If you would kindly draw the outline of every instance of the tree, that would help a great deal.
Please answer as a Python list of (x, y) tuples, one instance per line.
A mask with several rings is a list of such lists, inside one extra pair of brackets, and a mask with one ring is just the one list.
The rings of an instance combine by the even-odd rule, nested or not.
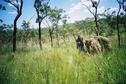
[(52, 7), (48, 7), (48, 15), (45, 20), (45, 23), (43, 20), (43, 24), (48, 27), (49, 37), (50, 37), (51, 47), (53, 47), (53, 34), (54, 28), (53, 24), (50, 19), (51, 19), (52, 16), (54, 12), (53, 13), (54, 10), (50, 8)]
[(120, 20), (119, 20), (121, 25), (123, 26), (124, 30), (125, 33), (126, 31), (126, 23), (125, 25), (126, 19), (126, 13), (124, 13), (122, 12), (120, 16)]
[(119, 23), (120, 12), (122, 8), (123, 8), (125, 12), (125, 7), (126, 9), (124, 2), (126, 2), (125, 0), (117, 0), (119, 6), (117, 14), (117, 31), (118, 41), (118, 45), (120, 48), (121, 44), (120, 31), (119, 24), (120, 22)]
[(23, 29), (24, 30), (28, 30), (26, 29), (30, 28), (30, 23), (25, 21), (24, 19), (21, 26)]
[[(100, 30), (98, 24), (98, 8), (100, 1), (100, 0), (95, 1), (97, 0), (81, 0), (83, 6), (84, 5), (94, 17), (95, 21), (94, 19), (96, 27), (96, 35), (99, 36), (100, 32)], [(91, 8), (95, 8), (94, 9), (95, 12), (92, 11)], [(85, 4), (88, 3), (92, 5), (90, 6)]]
[(66, 15), (65, 14), (62, 20), (63, 26), (62, 32), (61, 30), (60, 34), (62, 34), (65, 45), (66, 43), (66, 41), (65, 40), (67, 31), (66, 30), (67, 22), (67, 18), (70, 18)]
[(4, 24), (0, 24), (0, 51), (2, 51), (2, 48), (7, 49), (5, 48), (9, 49), (11, 45), (11, 42), (12, 38), (11, 40), (12, 36), (12, 30), (13, 26), (11, 25)]
[(49, 34), (51, 45), (52, 48), (53, 46), (53, 36), (54, 26), (51, 26), (49, 22), (48, 23), (47, 18), (45, 21), (47, 25)]
[(123, 0), (122, 6), (124, 11), (126, 12), (126, 0)]
[(70, 18), (66, 15), (64, 15), (63, 19), (62, 17), (63, 28), (66, 26), (67, 22), (67, 18)]
[(45, 21), (47, 26), (48, 26), (48, 29), (50, 30), (48, 30), (50, 38), (52, 48), (53, 46), (53, 38), (54, 28), (56, 32), (56, 35), (55, 33), (56, 37), (58, 45), (59, 47), (59, 40), (58, 35), (59, 37), (58, 32), (58, 26), (59, 22), (62, 18), (62, 13), (65, 11), (62, 9), (58, 9), (56, 8), (52, 9), (50, 8), (48, 12), (48, 16)]
[(23, 32), (23, 40), (26, 44), (27, 41), (30, 37), (30, 23), (25, 21), (24, 19), (21, 26), (23, 30), (22, 34)]
[(50, 0), (35, 0), (34, 5), (35, 11), (36, 9), (37, 16), (36, 23), (38, 23), (39, 29), (39, 41), (40, 49), (42, 49), (41, 36), (41, 26), (42, 20), (46, 18), (48, 14), (48, 8), (49, 6), (48, 5)]
[(20, 17), (22, 14), (23, 0), (3, 0), (6, 2), (10, 4), (16, 8), (17, 15), (16, 16), (13, 23), (14, 27), (13, 34), (13, 52), (17, 51), (16, 50), (16, 38), (17, 26), (17, 22)]
[[(103, 21), (103, 23), (107, 23), (106, 26), (108, 25), (110, 27), (105, 28), (105, 32), (106, 30), (107, 32), (106, 31), (107, 35), (112, 35), (114, 31), (115, 29), (116, 31), (116, 25), (114, 24), (118, 23), (116, 21), (116, 11), (109, 12), (111, 11), (111, 8), (107, 8), (102, 15), (101, 13), (100, 16), (104, 17), (99, 21)], [(100, 25), (103, 26), (103, 25), (104, 24)], [(110, 29), (107, 29), (108, 28)]]
[[(59, 9), (55, 8), (53, 9), (52, 9), (50, 14), (49, 15), (49, 19), (52, 24), (52, 28), (53, 26), (52, 30), (54, 30), (55, 28), (56, 33), (55, 36), (56, 34), (57, 43), (59, 47), (59, 35), (58, 26), (59, 22), (62, 18), (62, 13), (65, 11), (63, 9)], [(51, 35), (51, 32), (53, 32), (53, 31), (49, 31)]]

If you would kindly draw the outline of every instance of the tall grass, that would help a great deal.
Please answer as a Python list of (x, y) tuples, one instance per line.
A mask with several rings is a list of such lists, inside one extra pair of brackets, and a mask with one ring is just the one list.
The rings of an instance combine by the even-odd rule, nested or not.
[(94, 55), (88, 55), (82, 52), (77, 51), (74, 45), (70, 47), (65, 46), (67, 47), (55, 48), (47, 48), (42, 50), (32, 49), (27, 49), (23, 50), (19, 49), (15, 54), (14, 58), (12, 60), (12, 56), (11, 53), (7, 53), (0, 56), (0, 84), (125, 84), (126, 82), (126, 49), (122, 48), (113, 47), (113, 50), (110, 52), (101, 53)]

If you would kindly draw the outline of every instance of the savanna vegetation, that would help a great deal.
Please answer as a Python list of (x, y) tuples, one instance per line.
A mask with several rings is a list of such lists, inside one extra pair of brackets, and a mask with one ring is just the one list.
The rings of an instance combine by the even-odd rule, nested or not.
[[(13, 24), (6, 24), (0, 17), (0, 84), (125, 84), (126, 82), (126, 12), (126, 0), (117, 0), (119, 6), (118, 11), (109, 12), (110, 8), (106, 8), (102, 14), (98, 14), (98, 7), (101, 0), (96, 1), (94, 0), (88, 0), (93, 5), (90, 7), (88, 7), (83, 0), (81, 2), (90, 12), (94, 16), (91, 18), (86, 18), (85, 20), (77, 21), (73, 23), (69, 23), (66, 21), (70, 18), (66, 15), (64, 10), (56, 7), (52, 8), (50, 5), (50, 0), (34, 0), (33, 6), (37, 15), (36, 22), (39, 26), (37, 28), (33, 28), (30, 22), (23, 20), (22, 24), (19, 29), (17, 26), (17, 22), (19, 18), (23, 15), (22, 10), (23, 5), (25, 0), (2, 0), (10, 4), (16, 8), (17, 15), (14, 20)], [(76, 43), (76, 39), (79, 34), (84, 40), (89, 39), (95, 36), (103, 36), (109, 39), (112, 49), (108, 51), (103, 51), (96, 53), (87, 53), (77, 49)], [(0, 3), (0, 11), (6, 11), (7, 7)], [(46, 27), (42, 28), (40, 24), (44, 24)], [(94, 8), (95, 12), (90, 9)], [(58, 24), (62, 21), (62, 25)], [(122, 9), (124, 11), (119, 11)]]

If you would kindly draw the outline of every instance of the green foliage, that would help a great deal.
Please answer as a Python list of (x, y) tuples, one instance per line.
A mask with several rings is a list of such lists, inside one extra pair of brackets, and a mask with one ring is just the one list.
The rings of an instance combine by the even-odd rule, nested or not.
[(11, 45), (12, 37), (12, 28), (13, 26), (12, 25), (2, 24), (0, 26), (0, 54), (2, 51), (2, 49), (7, 48), (9, 49)]
[(48, 4), (50, 0), (35, 0), (34, 5), (35, 8), (37, 13), (37, 17), (36, 21), (37, 23), (42, 21), (46, 16), (47, 18), (48, 12), (49, 7), (50, 8)]
[(23, 29), (24, 30), (28, 30), (26, 29), (30, 28), (30, 23), (25, 21), (24, 19), (21, 26)]
[(55, 9), (50, 9), (49, 12), (49, 16), (48, 16), (50, 21), (52, 24), (52, 26), (57, 26), (59, 22), (59, 20), (63, 19), (62, 18), (62, 13), (65, 11), (62, 9), (53, 8)]
[(21, 24), (23, 31), (22, 30), (23, 35), (22, 33), (23, 40), (26, 44), (27, 40), (31, 39), (30, 38), (30, 23), (25, 21), (25, 19), (22, 23), (22, 26)]

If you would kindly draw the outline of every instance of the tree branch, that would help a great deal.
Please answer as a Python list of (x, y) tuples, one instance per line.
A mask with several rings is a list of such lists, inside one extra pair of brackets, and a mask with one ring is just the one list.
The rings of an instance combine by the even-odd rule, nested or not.
[(84, 5), (89, 11), (89, 12), (93, 14), (94, 17), (95, 15), (90, 9), (88, 6), (82, 3), (82, 5)]
[(99, 4), (101, 0), (98, 0), (97, 6), (97, 8)]
[(9, 0), (3, 0), (6, 2), (12, 5), (16, 8), (17, 8), (17, 5), (13, 2), (12, 2)]
[(23, 0), (21, 0), (20, 12), (21, 13), (23, 12), (21, 11), (23, 7)]
[(50, 26), (47, 20), (45, 18), (45, 21), (49, 28), (50, 28)]
[(52, 30), (47, 20), (45, 19), (46, 22), (51, 32), (55, 31), (54, 30), (54, 27), (52, 27)]

